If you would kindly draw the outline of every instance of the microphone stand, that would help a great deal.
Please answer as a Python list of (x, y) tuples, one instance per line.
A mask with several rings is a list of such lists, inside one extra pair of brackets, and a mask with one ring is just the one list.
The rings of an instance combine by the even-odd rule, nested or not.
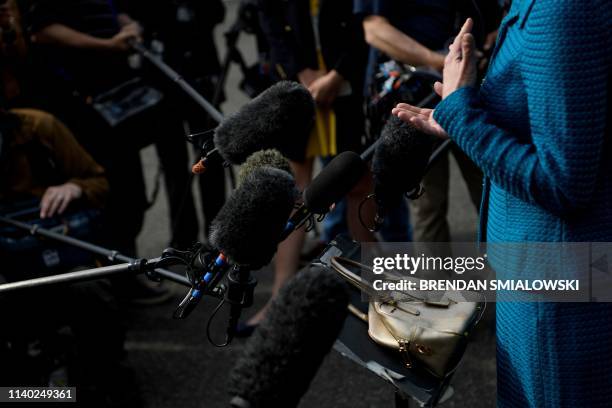
[(153, 54), (144, 46), (140, 43), (134, 41), (129, 45), (137, 52), (150, 62), (170, 79), (174, 82), (186, 93), (191, 97), (193, 101), (201, 107), (218, 123), (222, 122), (224, 118), (222, 113), (218, 110), (198, 92), (177, 72), (168, 65), (158, 56)]
[[(213, 345), (223, 347), (229, 344), (235, 336), (242, 309), (252, 305), (254, 292), (257, 281), (252, 275), (250, 267), (235, 265), (228, 275), (226, 284), (220, 283), (230, 267), (225, 255), (208, 250), (200, 243), (194, 245), (191, 250), (183, 251), (170, 248), (164, 250), (161, 257), (149, 259), (128, 257), (114, 250), (107, 249), (100, 246), (33, 225), (6, 217), (0, 215), (0, 222), (28, 231), (33, 236), (38, 235), (106, 257), (111, 262), (120, 261), (124, 263), (114, 265), (0, 284), (0, 295), (20, 290), (44, 287), (56, 284), (65, 284), (98, 279), (122, 273), (145, 273), (150, 280), (159, 281), (164, 278), (191, 288), (174, 313), (174, 318), (183, 319), (191, 313), (205, 294), (221, 300), (209, 320), (207, 327), (207, 336)], [(210, 327), (214, 316), (226, 301), (230, 306), (230, 311), (225, 343), (219, 345), (213, 341), (210, 334)], [(186, 265), (186, 277), (163, 268), (172, 265)]]
[(149, 260), (132, 258), (122, 254), (115, 250), (110, 250), (100, 246), (33, 225), (6, 217), (0, 215), (0, 222), (28, 231), (31, 235), (44, 237), (79, 248), (89, 252), (103, 256), (111, 262), (122, 262), (121, 264), (62, 274), (43, 277), (8, 283), (0, 285), (0, 293), (49, 285), (96, 279), (115, 274), (124, 273), (145, 273), (151, 280), (158, 280), (164, 278), (186, 286), (191, 286), (191, 282), (186, 277), (160, 267), (163, 263), (169, 267), (170, 262), (162, 262), (166, 258), (170, 259), (168, 255)]
[[(57, 284), (74, 283), (84, 281), (99, 279), (112, 275), (124, 273), (140, 273), (153, 267), (161, 259), (159, 258), (148, 260), (135, 260), (135, 262), (125, 263), (90, 269), (36, 278), (2, 284), (0, 284), (0, 294), (25, 289), (37, 288)], [(178, 279), (179, 283), (183, 283), (180, 276), (168, 271), (170, 275), (175, 275)]]

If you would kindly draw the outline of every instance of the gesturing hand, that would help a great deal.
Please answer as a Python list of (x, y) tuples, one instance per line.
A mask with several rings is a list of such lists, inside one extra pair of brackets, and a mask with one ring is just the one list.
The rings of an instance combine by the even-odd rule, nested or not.
[[(469, 17), (464, 24), (461, 30), (453, 42), (449, 47), (449, 52), (445, 59), (445, 63), (443, 71), (443, 83), (437, 82), (434, 85), (435, 92), (443, 99), (461, 87), (475, 85), (477, 76), (477, 59), (474, 39), (471, 33), (473, 22)], [(445, 130), (434, 120), (433, 115), (434, 110), (416, 107), (405, 103), (400, 103), (392, 110), (392, 114), (395, 115), (405, 122), (411, 124), (423, 132), (445, 139), (449, 137)]]
[(67, 183), (60, 185), (47, 188), (41, 200), (41, 204), (40, 217), (43, 218), (52, 217), (56, 214), (62, 214), (73, 200), (80, 198), (82, 195), (82, 189), (77, 185), (68, 181)]
[(477, 52), (473, 35), (471, 33), (473, 26), (473, 21), (469, 17), (464, 24), (461, 30), (453, 42), (449, 47), (449, 52), (446, 57), (443, 72), (443, 83), (441, 96), (443, 99), (459, 88), (466, 86), (475, 86), (477, 78)]
[(392, 110), (392, 114), (396, 116), (406, 123), (409, 123), (419, 130), (423, 132), (446, 140), (449, 137), (445, 130), (434, 120), (433, 115), (434, 109), (420, 108), (404, 103), (400, 103)]

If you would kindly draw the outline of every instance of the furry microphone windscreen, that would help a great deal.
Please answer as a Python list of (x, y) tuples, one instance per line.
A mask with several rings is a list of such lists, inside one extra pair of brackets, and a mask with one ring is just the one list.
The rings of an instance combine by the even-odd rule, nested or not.
[(277, 149), (267, 149), (252, 153), (240, 167), (237, 179), (237, 185), (239, 186), (248, 175), (258, 168), (266, 166), (283, 170), (292, 175), (292, 171), (288, 161)]
[(231, 115), (215, 129), (214, 142), (224, 160), (233, 164), (242, 164), (250, 154), (263, 149), (275, 148), (288, 158), (295, 161), (303, 161), (305, 154), (308, 140), (314, 121), (315, 107), (313, 99), (308, 90), (298, 83), (289, 81), (282, 81), (274, 85), (246, 104), (238, 111)]
[(292, 176), (285, 171), (269, 167), (263, 167), (254, 170), (231, 195), (212, 222), (209, 241), (216, 249), (222, 252), (234, 263), (256, 269), (268, 264), (276, 251), (279, 240), (295, 203), (298, 193)]
[(309, 387), (311, 381), (317, 372), (324, 358), (329, 352), (341, 330), (347, 312), (348, 294), (345, 282), (332, 270), (317, 266), (309, 266), (301, 271), (281, 290), (268, 311), (266, 317), (246, 344), (230, 376), (230, 386), (231, 406), (243, 408), (281, 407), (286, 408), (295, 407)]
[(381, 140), (375, 151), (372, 162), (372, 171), (377, 191), (377, 198), (385, 201), (400, 197), (404, 193), (411, 191), (418, 187), (424, 175), (436, 139), (419, 131), (411, 125), (407, 124), (395, 116), (391, 116), (381, 134)]
[(364, 175), (367, 169), (366, 164), (357, 153), (346, 151), (337, 156), (326, 166), (321, 171), (304, 191), (304, 204), (309, 211), (316, 214), (324, 214), (328, 212), (331, 205), (337, 202), (348, 194), (355, 186)]

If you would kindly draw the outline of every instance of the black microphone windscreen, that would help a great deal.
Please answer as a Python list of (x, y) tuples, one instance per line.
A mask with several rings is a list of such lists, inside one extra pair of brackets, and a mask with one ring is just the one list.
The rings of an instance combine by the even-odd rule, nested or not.
[(214, 247), (225, 254), (231, 262), (257, 269), (269, 263), (275, 252), (281, 236), (294, 205), (298, 193), (292, 176), (285, 171), (269, 167), (263, 167), (254, 170), (231, 195), (212, 222), (209, 240)]
[(433, 149), (436, 139), (419, 131), (411, 125), (407, 124), (395, 116), (391, 116), (381, 134), (381, 139), (375, 151), (372, 162), (372, 171), (378, 194), (386, 197), (376, 197), (385, 200), (400, 196), (404, 193), (412, 191), (418, 187), (425, 173), (428, 161)]
[(246, 177), (256, 169), (265, 166), (276, 168), (285, 171), (290, 174), (293, 174), (288, 160), (276, 149), (267, 149), (258, 151), (250, 155), (244, 163), (240, 167), (237, 178), (237, 185), (240, 185)]
[(345, 282), (332, 270), (318, 266), (310, 266), (301, 271), (281, 290), (268, 311), (266, 317), (246, 344), (230, 376), (230, 395), (234, 397), (232, 407), (296, 407), (332, 346), (340, 331), (347, 313), (348, 295)]
[(263, 149), (275, 148), (288, 158), (295, 161), (302, 161), (305, 155), (308, 138), (314, 122), (315, 105), (312, 97), (308, 90), (298, 83), (289, 81), (282, 81), (267, 89), (221, 123), (215, 130), (214, 141), (215, 145), (225, 160), (233, 164), (240, 164), (245, 161), (250, 154)]
[(316, 214), (324, 214), (328, 212), (331, 205), (337, 202), (350, 192), (364, 175), (367, 169), (366, 163), (361, 159), (359, 155), (351, 151), (345, 151), (337, 156), (326, 166), (321, 171), (304, 191), (304, 203), (308, 210)]

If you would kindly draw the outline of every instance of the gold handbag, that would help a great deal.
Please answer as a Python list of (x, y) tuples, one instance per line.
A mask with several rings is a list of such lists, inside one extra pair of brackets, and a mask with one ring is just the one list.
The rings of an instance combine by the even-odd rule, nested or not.
[[(469, 334), (483, 315), (485, 306), (484, 297), (480, 294), (474, 294), (482, 301), (474, 302), (466, 301), (461, 294), (450, 294), (438, 300), (428, 300), (426, 296), (420, 297), (401, 291), (402, 296), (411, 298), (405, 301), (394, 300), (390, 297), (381, 299), (380, 294), (376, 296), (376, 300), (370, 301), (367, 316), (351, 305), (348, 309), (368, 324), (368, 335), (378, 344), (398, 351), (407, 368), (413, 368), (413, 360), (418, 360), (425, 369), (439, 378), (443, 378), (454, 371), (463, 355)], [(370, 283), (348, 269), (345, 265), (372, 271), (368, 266), (349, 259), (340, 257), (331, 257), (331, 267), (358, 289), (371, 295), (375, 292)]]

